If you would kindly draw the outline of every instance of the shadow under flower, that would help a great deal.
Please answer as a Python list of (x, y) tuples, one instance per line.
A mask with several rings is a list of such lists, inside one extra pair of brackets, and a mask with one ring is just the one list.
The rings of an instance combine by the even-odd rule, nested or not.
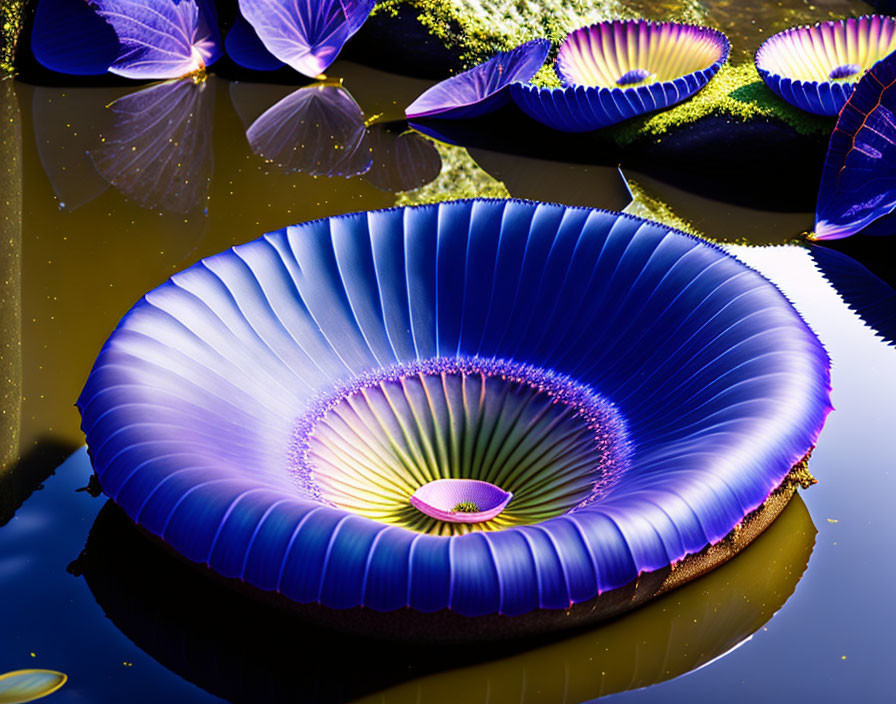
[[(817, 532), (802, 500), (796, 495), (780, 517), (743, 553), (720, 568), (621, 619), (571, 637), (497, 645), (449, 647), (392, 644), (352, 638), (311, 626), (274, 606), (243, 597), (206, 570), (189, 565), (146, 536), (110, 500), (96, 519), (78, 566), (105, 614), (137, 645), (168, 668), (210, 692), (233, 702), (340, 702), (367, 696), (371, 701), (430, 703), (455, 701), (459, 686), (470, 702), (519, 702), (537, 694), (539, 699), (579, 702), (668, 680), (710, 663), (742, 644), (777, 612), (793, 593), (807, 565)], [(345, 664), (351, 663), (352, 676), (346, 677)]]

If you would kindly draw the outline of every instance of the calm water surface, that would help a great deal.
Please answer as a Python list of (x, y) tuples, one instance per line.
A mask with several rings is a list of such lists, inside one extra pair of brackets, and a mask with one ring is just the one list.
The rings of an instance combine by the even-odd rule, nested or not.
[[(8, 381), (0, 400), (0, 672), (33, 666), (61, 670), (71, 679), (50, 701), (63, 702), (304, 702), (583, 702), (602, 697), (634, 702), (892, 701), (893, 602), (896, 474), (892, 457), (893, 419), (896, 415), (896, 348), (885, 339), (896, 326), (893, 290), (877, 277), (894, 254), (893, 242), (865, 240), (838, 245), (844, 253), (795, 246), (731, 247), (731, 251), (779, 285), (820, 337), (833, 357), (834, 406), (809, 468), (820, 482), (795, 499), (775, 524), (740, 556), (709, 575), (611, 624), (560, 639), (500, 647), (433, 650), (376, 645), (320, 632), (224, 590), (152, 545), (109, 503), (87, 490), (90, 472), (74, 402), (104, 338), (140, 295), (200, 258), (290, 223), (352, 211), (482, 193), (623, 209), (630, 199), (616, 167), (571, 163), (434, 143), (401, 124), (402, 108), (428, 84), (343, 63), (335, 67), (350, 95), (336, 86), (305, 88), (223, 81), (134, 87), (64, 88), (0, 82), (1, 332), (0, 362)], [(733, 205), (672, 185), (622, 164), (623, 173), (693, 226), (714, 238), (785, 243), (811, 225), (811, 203), (795, 202), (791, 212), (763, 210), (759, 203)]]

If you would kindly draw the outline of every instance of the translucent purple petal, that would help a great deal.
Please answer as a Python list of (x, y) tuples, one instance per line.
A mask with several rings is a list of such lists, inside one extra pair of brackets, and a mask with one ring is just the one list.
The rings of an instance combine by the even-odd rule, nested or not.
[[(341, 216), (289, 227), (202, 261), (148, 294), (128, 313), (103, 347), (78, 402), (90, 454), (102, 488), (135, 521), (189, 559), (299, 602), (380, 610), (454, 611), (466, 616), (569, 608), (719, 542), (764, 501), (814, 445), (829, 409), (829, 358), (818, 340), (775, 286), (719, 248), (657, 224), (612, 212), (516, 201), (472, 200)], [(440, 535), (412, 528), (390, 502), (401, 497), (408, 512), (410, 495), (438, 478), (480, 479), (513, 493), (513, 500), (493, 521), (517, 521), (496, 531), (468, 524), (464, 534)], [(622, 456), (628, 462), (604, 484), (601, 462)], [(296, 459), (298, 437), (309, 438), (310, 473)], [(599, 408), (580, 399), (605, 398), (614, 411), (590, 416), (585, 410)], [(480, 427), (497, 428), (501, 442), (468, 431)], [(518, 504), (529, 503), (533, 514), (514, 517)], [(601, 458), (582, 467), (575, 457)], [(559, 441), (532, 445), (537, 436)]]
[(38, 62), (50, 70), (73, 75), (100, 75), (106, 73), (117, 57), (119, 50), (118, 39), (112, 27), (99, 16), (85, 0), (39, 0), (35, 14), (31, 40), (32, 51)]
[(127, 197), (144, 207), (187, 214), (205, 205), (212, 171), (212, 122), (214, 102), (214, 83), (206, 81), (198, 84), (186, 79), (158, 84), (127, 95), (111, 104), (115, 122), (98, 145), (89, 152), (97, 171)]
[(272, 55), (306, 76), (316, 77), (324, 72), (336, 58), (345, 43), (362, 25), (373, 9), (374, 0), (239, 0), (241, 14), (251, 24), (260, 40)]
[(456, 119), (478, 116), (494, 110), (509, 101), (506, 89), (512, 82), (528, 82), (543, 65), (551, 44), (542, 38), (526, 43), (510, 51), (499, 53), (487, 61), (469, 70), (438, 83), (419, 96), (405, 111), (409, 119), (429, 117)]
[(96, 12), (112, 26), (120, 43), (119, 55), (108, 69), (112, 72), (129, 78), (146, 79), (178, 78), (201, 70), (218, 58), (221, 52), (220, 42), (214, 10), (209, 8), (200, 13), (196, 0), (91, 0)]
[(284, 62), (271, 54), (266, 48), (250, 24), (241, 15), (236, 18), (233, 26), (227, 34), (225, 45), (228, 54), (233, 61), (242, 67), (258, 71), (269, 71), (276, 70), (284, 66)]
[[(873, 66), (863, 77), (841, 111), (830, 140), (817, 201), (814, 236), (818, 239), (837, 239), (850, 236), (867, 228), (896, 209), (896, 87), (896, 55), (892, 54)], [(888, 235), (896, 231), (896, 225), (882, 231)]]
[(366, 145), (366, 129), (363, 112), (348, 92), (337, 86), (322, 84), (298, 89), (275, 104), (256, 119), (245, 132), (252, 151), (287, 172), (297, 171), (314, 175), (350, 177), (367, 171), (371, 165), (371, 154)]

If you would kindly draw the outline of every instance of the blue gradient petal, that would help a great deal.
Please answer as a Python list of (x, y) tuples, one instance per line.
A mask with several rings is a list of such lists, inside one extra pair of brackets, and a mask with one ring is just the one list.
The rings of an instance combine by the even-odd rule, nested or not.
[(48, 69), (61, 73), (76, 75), (101, 75), (106, 73), (118, 56), (119, 42), (114, 30), (85, 0), (38, 0), (31, 39), (31, 49), (37, 61)]
[[(242, 15), (254, 29), (258, 37), (268, 52), (300, 73), (313, 78), (323, 73), (336, 58), (343, 46), (367, 19), (375, 4), (375, 0), (240, 0), (239, 5)], [(234, 60), (241, 64), (239, 51)]]
[[(77, 405), (101, 487), (139, 524), (191, 560), (299, 602), (390, 611), (408, 607), (425, 613), (447, 609), (466, 616), (565, 609), (631, 583), (642, 573), (661, 569), (724, 538), (767, 499), (814, 445), (829, 409), (829, 359), (817, 339), (774, 285), (715, 246), (648, 221), (612, 212), (509, 200), (474, 200), (340, 216), (289, 227), (200, 262), (146, 295), (123, 319), (97, 358)], [(295, 472), (295, 428), (319, 411), (342, 414), (347, 436), (381, 438), (391, 433), (385, 414), (369, 414), (351, 390), (381, 385), (400, 424), (413, 416), (424, 439), (429, 418), (458, 431), (483, 418), (499, 424), (484, 386), (489, 378), (512, 400), (518, 392), (487, 371), (519, 369), (499, 360), (514, 360), (564, 388), (585, 388), (611, 402), (622, 424), (596, 437), (617, 443), (624, 436), (627, 459), (616, 476), (584, 498), (555, 477), (542, 484), (494, 482), (515, 496), (501, 515), (511, 517), (518, 501), (548, 502), (569, 492), (574, 503), (546, 518), (442, 537), (366, 516), (366, 501), (376, 504), (420, 469), (408, 453), (405, 467), (371, 475), (364, 463), (382, 467), (376, 447), (339, 479), (349, 484), (377, 475), (355, 511), (338, 504), (322, 468), (313, 477)], [(448, 372), (428, 400), (411, 389), (425, 369), (468, 369), (463, 385)], [(445, 447), (488, 453), (488, 446), (461, 443)], [(337, 437), (333, 453), (350, 449)]]
[(512, 82), (527, 82), (536, 74), (543, 64), (550, 48), (550, 41), (538, 39), (526, 43), (510, 51), (500, 52), (486, 62), (434, 85), (418, 97), (405, 111), (409, 120), (430, 117), (456, 119), (476, 117), (495, 110), (508, 102), (509, 98), (506, 89)]
[(110, 72), (130, 78), (141, 79), (178, 78), (201, 70), (218, 59), (222, 51), (215, 10), (210, 2), (204, 2), (202, 12), (195, 0), (91, 0), (96, 12), (112, 26), (119, 40), (119, 54), (109, 68)]
[(236, 63), (245, 68), (258, 71), (269, 71), (276, 70), (284, 66), (284, 62), (271, 54), (266, 48), (251, 25), (239, 14), (227, 35), (225, 45), (228, 56)]
[[(840, 113), (830, 140), (817, 201), (814, 236), (818, 240), (845, 238), (863, 230), (896, 209), (896, 87), (896, 54), (892, 54), (874, 65), (859, 82)], [(879, 234), (892, 234), (896, 228), (892, 226)]]

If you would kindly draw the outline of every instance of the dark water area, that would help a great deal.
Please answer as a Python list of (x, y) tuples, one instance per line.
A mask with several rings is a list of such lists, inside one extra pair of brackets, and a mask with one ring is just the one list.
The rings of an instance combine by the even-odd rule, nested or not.
[(809, 466), (819, 483), (800, 494), (756, 542), (723, 567), (613, 622), (565, 637), (501, 646), (452, 648), (412, 648), (357, 640), (315, 629), (267, 605), (254, 604), (185, 564), (142, 535), (115, 506), (94, 493), (74, 402), (96, 355), (117, 321), (142, 294), (201, 258), (291, 223), (353, 211), (479, 195), (526, 198), (617, 209), (629, 207), (630, 194), (616, 165), (571, 156), (547, 142), (525, 155), (497, 144), (449, 146), (407, 129), (401, 110), (429, 83), (341, 62), (333, 68), (344, 83), (313, 87), (208, 80), (141, 87), (64, 87), (0, 81), (0, 234), (2, 369), (7, 382), (0, 400), (0, 672), (33, 667), (63, 671), (70, 681), (48, 701), (67, 702), (449, 702), (584, 702), (599, 698), (637, 702), (889, 701), (896, 570), (891, 560), (896, 484), (891, 438), (896, 408), (896, 296), (890, 267), (896, 248), (893, 238), (860, 238), (823, 247), (787, 244), (812, 225), (812, 204), (804, 198), (763, 208), (760, 195), (724, 197), (621, 163), (645, 214), (660, 205), (695, 230), (725, 242), (778, 243), (774, 246), (728, 245), (730, 251), (780, 286), (832, 355), (834, 407)]

